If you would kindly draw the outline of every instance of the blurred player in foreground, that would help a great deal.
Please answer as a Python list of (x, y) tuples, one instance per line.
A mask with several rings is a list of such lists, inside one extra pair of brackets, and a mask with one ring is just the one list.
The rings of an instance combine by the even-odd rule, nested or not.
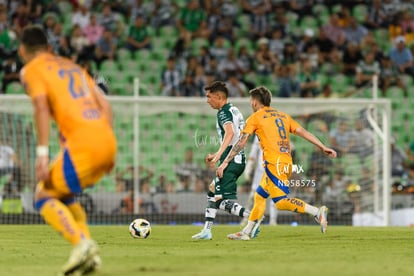
[(325, 233), (327, 229), (327, 207), (323, 206), (319, 208), (308, 204), (301, 199), (288, 197), (289, 191), (289, 178), (292, 172), (292, 159), (291, 155), (289, 134), (291, 133), (302, 137), (320, 148), (328, 157), (336, 158), (336, 152), (332, 149), (327, 147), (317, 138), (303, 128), (287, 114), (270, 107), (271, 99), (271, 93), (265, 86), (260, 86), (250, 91), (250, 101), (254, 113), (247, 119), (245, 128), (242, 131), (239, 141), (235, 144), (230, 152), (222, 163), (217, 169), (216, 173), (218, 177), (222, 176), (229, 163), (245, 146), (249, 136), (255, 133), (258, 137), (264, 153), (263, 157), (264, 161), (265, 171), (260, 185), (257, 189), (254, 198), (254, 206), (249, 217), (248, 223), (242, 231), (228, 235), (228, 239), (241, 240), (250, 240), (252, 231), (261, 223), (266, 206), (266, 198), (270, 196), (278, 210), (287, 210), (300, 213), (307, 213), (313, 215), (321, 227), (321, 232)]
[[(112, 112), (110, 106), (93, 80), (84, 69), (67, 59), (50, 54), (46, 35), (39, 26), (30, 26), (23, 29), (19, 49), (19, 54), (25, 64), (21, 72), (21, 81), (32, 101), (37, 138), (36, 159), (35, 171), (39, 182), (36, 187), (35, 196), (35, 206), (47, 223), (72, 244), (73, 248), (68, 261), (62, 268), (62, 274), (67, 275), (75, 274), (80, 275), (95, 270), (100, 264), (97, 244), (91, 239), (88, 227), (86, 214), (80, 203), (75, 200), (75, 194), (79, 194), (83, 189), (91, 186), (113, 168), (116, 152), (116, 141), (112, 128)], [(61, 150), (50, 165), (48, 148), (49, 142), (49, 127), (51, 118), (55, 121), (59, 129), (60, 134)]]
[[(224, 210), (231, 214), (247, 218), (251, 213), (238, 203), (234, 201), (237, 197), (237, 180), (243, 172), (245, 168), (245, 156), (244, 151), (238, 151), (234, 158), (227, 163), (228, 167), (220, 177), (216, 177), (210, 185), (207, 197), (208, 200), (205, 212), (205, 225), (201, 232), (192, 236), (193, 240), (211, 240), (212, 236), (211, 229), (218, 209)], [(239, 140), (240, 132), (243, 128), (245, 123), (242, 115), (238, 108), (227, 101), (228, 95), (228, 91), (224, 82), (217, 81), (206, 87), (206, 95), (208, 104), (214, 109), (218, 109), (216, 125), (221, 144), (217, 152), (206, 156), (206, 161), (213, 169), (218, 161), (222, 162), (236, 142)]]

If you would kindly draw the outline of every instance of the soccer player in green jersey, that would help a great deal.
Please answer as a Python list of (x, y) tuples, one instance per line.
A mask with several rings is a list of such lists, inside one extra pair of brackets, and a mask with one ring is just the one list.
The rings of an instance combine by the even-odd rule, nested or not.
[[(211, 229), (218, 209), (224, 210), (231, 214), (243, 217), (248, 217), (250, 212), (241, 205), (234, 201), (237, 197), (237, 186), (236, 182), (239, 176), (243, 173), (245, 166), (245, 154), (242, 150), (229, 164), (221, 178), (216, 177), (210, 185), (207, 196), (208, 202), (205, 212), (205, 225), (201, 232), (192, 236), (192, 240), (212, 240), (212, 234)], [(228, 95), (228, 90), (224, 82), (215, 81), (209, 86), (205, 87), (207, 102), (212, 108), (218, 110), (217, 115), (216, 127), (220, 138), (221, 145), (217, 152), (206, 156), (206, 162), (213, 168), (217, 162), (222, 162), (239, 138), (240, 132), (243, 128), (245, 123), (243, 116), (237, 107), (227, 101)]]

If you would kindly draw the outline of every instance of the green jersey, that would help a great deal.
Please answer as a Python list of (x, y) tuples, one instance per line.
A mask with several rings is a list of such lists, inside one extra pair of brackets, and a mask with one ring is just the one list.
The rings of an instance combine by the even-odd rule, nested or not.
[[(222, 144), (224, 138), (225, 132), (224, 125), (228, 123), (232, 124), (234, 132), (234, 135), (228, 147), (224, 152), (220, 158), (220, 162), (222, 162), (235, 144), (236, 144), (239, 139), (241, 131), (244, 127), (245, 123), (243, 116), (237, 107), (230, 103), (226, 103), (217, 113), (217, 117), (216, 126), (220, 141)], [(245, 155), (244, 151), (242, 151), (236, 155), (232, 161), (238, 164), (245, 164)]]
[(129, 36), (138, 42), (142, 42), (146, 39), (149, 34), (147, 29), (145, 26), (139, 27), (132, 25), (129, 29)]
[(206, 15), (204, 11), (200, 9), (195, 10), (191, 10), (185, 7), (181, 9), (180, 19), (182, 20), (183, 24), (183, 25), (188, 31), (193, 32), (197, 31), (199, 29), (201, 22), (205, 20), (206, 19)]

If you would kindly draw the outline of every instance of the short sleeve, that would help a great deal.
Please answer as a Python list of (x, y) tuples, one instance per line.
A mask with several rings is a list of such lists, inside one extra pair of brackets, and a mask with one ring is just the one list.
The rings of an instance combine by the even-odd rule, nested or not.
[(32, 68), (23, 68), (21, 71), (20, 76), (21, 82), (26, 92), (32, 99), (37, 97), (38, 96), (47, 94), (47, 91), (46, 86), (43, 79), (40, 75), (39, 72), (33, 71), (35, 70), (29, 70)]
[(243, 128), (242, 133), (246, 133), (250, 135), (251, 134), (255, 133), (255, 132), (257, 128), (256, 118), (253, 113), (253, 115), (249, 117), (246, 121), (246, 123), (244, 129)]
[(289, 116), (290, 124), (290, 133), (295, 133), (297, 129), (301, 127), (301, 125), (295, 120)]
[(229, 110), (223, 109), (224, 110), (220, 110), (217, 114), (217, 118), (220, 125), (223, 126), (228, 122), (233, 122), (233, 116), (231, 112)]

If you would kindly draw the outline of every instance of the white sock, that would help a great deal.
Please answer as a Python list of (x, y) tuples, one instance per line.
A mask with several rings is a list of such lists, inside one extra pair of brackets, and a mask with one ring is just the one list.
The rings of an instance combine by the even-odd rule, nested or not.
[(245, 227), (242, 231), (244, 233), (248, 235), (250, 235), (250, 233), (251, 233), (254, 226), (255, 226), (256, 222), (254, 221), (249, 220), (246, 226)]
[(205, 221), (204, 229), (202, 230), (206, 230), (210, 231), (212, 227), (213, 223), (213, 221)]
[(313, 215), (313, 216), (317, 216), (319, 211), (319, 208), (316, 207), (308, 204), (305, 204), (304, 210), (306, 214), (307, 213)]

